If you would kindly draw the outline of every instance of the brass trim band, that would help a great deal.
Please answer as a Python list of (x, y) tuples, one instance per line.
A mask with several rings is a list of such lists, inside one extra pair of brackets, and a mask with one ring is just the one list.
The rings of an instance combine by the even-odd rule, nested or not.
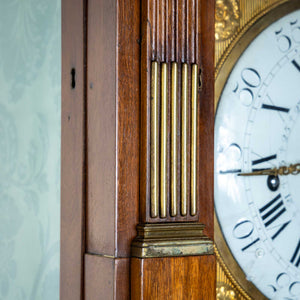
[(210, 255), (214, 253), (213, 242), (203, 235), (204, 224), (195, 223), (168, 223), (163, 224), (157, 223), (159, 224), (148, 224), (138, 225), (137, 228), (138, 235), (134, 240), (131, 247), (131, 253), (132, 257), (144, 258), (157, 257), (188, 256), (195, 255)]

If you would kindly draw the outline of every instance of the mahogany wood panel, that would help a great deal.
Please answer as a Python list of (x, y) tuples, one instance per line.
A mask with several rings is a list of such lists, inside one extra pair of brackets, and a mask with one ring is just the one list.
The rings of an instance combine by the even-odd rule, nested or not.
[(130, 254), (130, 243), (136, 233), (135, 227), (138, 222), (139, 180), (139, 117), (140, 87), (139, 83), (140, 57), (140, 47), (139, 43), (140, 29), (140, 12), (139, 1), (132, 0), (124, 1), (89, 0), (88, 11), (88, 114), (88, 187), (87, 218), (87, 252), (127, 258)]
[(130, 245), (132, 240), (136, 234), (136, 228), (139, 218), (139, 146), (140, 124), (140, 1), (132, 0), (119, 0), (117, 7), (117, 17), (118, 21), (117, 32), (117, 59), (116, 63), (117, 73), (116, 99), (117, 103), (117, 175), (117, 193), (116, 197), (117, 209), (117, 257), (130, 256)]
[[(61, 225), (60, 280), (60, 299), (67, 299), (77, 300), (82, 299), (83, 267), (83, 257), (85, 249), (84, 236), (85, 238), (85, 211), (84, 207), (85, 193), (85, 72), (84, 68), (85, 38), (85, 26), (84, 22), (85, 14), (85, 1), (81, 0), (62, 0), (62, 98), (61, 117), (62, 121), (61, 136)], [(72, 88), (71, 72), (72, 68), (75, 73), (74, 84)]]
[(214, 256), (191, 256), (189, 257), (152, 258), (142, 259), (132, 258), (131, 265), (131, 287), (133, 300), (158, 300), (162, 299), (167, 300), (211, 300), (216, 299), (215, 290), (215, 260)]
[(130, 266), (130, 262), (128, 258), (117, 259), (87, 254), (85, 257), (85, 300), (130, 300), (130, 277), (129, 272)]
[(87, 41), (88, 65), (87, 73), (88, 87), (87, 91), (88, 107), (88, 188), (87, 211), (87, 251), (91, 253), (105, 254), (114, 256), (115, 251), (115, 199), (116, 195), (115, 191), (116, 173), (116, 103), (115, 99), (116, 83), (116, 52), (115, 48), (116, 36), (116, 14), (115, 16), (116, 5), (115, 1), (89, 0), (88, 7), (88, 37)]
[[(214, 114), (213, 110), (214, 68), (214, 60), (213, 56), (214, 42), (214, 0), (170, 0), (166, 1), (154, 0), (142, 1), (141, 29), (142, 33), (141, 58), (141, 118), (140, 177), (140, 216), (141, 222), (159, 222), (200, 221), (208, 225), (208, 236), (213, 237), (213, 196), (212, 192), (213, 186), (213, 126)], [(190, 68), (191, 64), (197, 64), (199, 68), (199, 78), (201, 73), (202, 84), (198, 86), (198, 97), (197, 114), (198, 118), (197, 129), (197, 202), (198, 212), (196, 216), (192, 215), (171, 217), (168, 212), (167, 218), (151, 218), (150, 214), (151, 192), (151, 165), (150, 141), (151, 117), (151, 93), (150, 89), (151, 81), (151, 61), (166, 62), (178, 62), (178, 76), (179, 82), (181, 77), (181, 63), (187, 63), (189, 67), (189, 100), (191, 92), (191, 75)], [(180, 153), (181, 128), (180, 124), (181, 114), (180, 110), (181, 104), (181, 89), (180, 84), (177, 91), (178, 105), (178, 135), (179, 140), (177, 152)], [(170, 178), (170, 131), (168, 131), (167, 146), (167, 177)], [(190, 140), (191, 130), (189, 121), (187, 136), (188, 140), (186, 153), (190, 153)], [(188, 188), (187, 194), (190, 198), (190, 164), (188, 164), (188, 170), (187, 174)], [(180, 179), (177, 183), (177, 206), (179, 206), (180, 198)], [(170, 106), (171, 100), (169, 91), (168, 104), (168, 128), (170, 128)], [(167, 210), (169, 213), (170, 193), (169, 179), (167, 185), (168, 195)], [(180, 162), (181, 158), (179, 154), (177, 178), (181, 177)], [(170, 91), (171, 83), (170, 68), (169, 66), (168, 86)], [(190, 106), (188, 106), (188, 119), (190, 119)], [(191, 158), (188, 154), (188, 163)], [(160, 82), (157, 89), (160, 90)]]
[(214, 16), (215, 0), (202, 0), (201, 3), (202, 8), (199, 20), (201, 27), (201, 33), (199, 37), (201, 47), (200, 51), (201, 55), (200, 59), (202, 68), (202, 82), (200, 94), (200, 109), (199, 114), (200, 118), (199, 127), (199, 141), (200, 145), (199, 152), (199, 168), (198, 177), (199, 205), (200, 208), (199, 221), (207, 226), (203, 232), (213, 241), (214, 233), (214, 181), (214, 124)]

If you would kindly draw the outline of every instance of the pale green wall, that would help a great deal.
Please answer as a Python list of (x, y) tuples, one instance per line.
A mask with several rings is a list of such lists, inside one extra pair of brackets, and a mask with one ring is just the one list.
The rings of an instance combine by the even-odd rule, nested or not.
[(54, 300), (59, 298), (59, 237), (60, 215), (60, 111), (61, 43), (60, 0), (0, 0), (0, 299), (17, 300), (22, 299), (33, 300), (37, 299)]

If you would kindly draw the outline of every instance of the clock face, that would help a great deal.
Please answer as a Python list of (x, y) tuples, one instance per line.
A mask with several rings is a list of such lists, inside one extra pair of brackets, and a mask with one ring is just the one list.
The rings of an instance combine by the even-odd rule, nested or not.
[[(300, 154), (300, 9), (274, 22), (256, 37), (247, 48), (236, 63), (225, 85), (219, 101), (215, 122), (215, 210), (224, 237), (234, 257), (246, 275), (247, 280), (251, 281), (265, 296), (271, 299), (300, 299), (300, 177), (299, 170)], [(284, 175), (277, 175), (276, 170), (287, 169), (291, 164), (293, 168)]]

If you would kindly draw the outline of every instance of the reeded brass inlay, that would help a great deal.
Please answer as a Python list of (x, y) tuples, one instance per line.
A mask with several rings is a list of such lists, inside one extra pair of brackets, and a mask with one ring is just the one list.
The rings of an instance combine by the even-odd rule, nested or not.
[(160, 193), (160, 217), (165, 218), (167, 214), (166, 210), (167, 204), (167, 107), (168, 87), (167, 68), (167, 64), (163, 62), (161, 69), (161, 162), (160, 160), (161, 166), (161, 175), (160, 182), (161, 186)]
[(172, 63), (172, 67), (171, 90), (171, 211), (170, 213), (172, 217), (177, 216), (177, 71), (178, 73), (177, 67), (177, 63)]
[(196, 64), (195, 63), (192, 67), (192, 88), (191, 111), (191, 214), (192, 216), (196, 215), (196, 197), (197, 181), (196, 183), (197, 171), (196, 165), (197, 163), (197, 84), (198, 68)]
[(182, 143), (181, 144), (181, 215), (183, 216), (187, 215), (187, 168), (188, 164), (187, 159), (187, 141), (188, 119), (188, 65), (183, 63), (182, 68), (182, 100), (181, 98), (182, 106), (181, 132)]
[(151, 90), (151, 217), (155, 218), (158, 216), (159, 202), (159, 145), (159, 141), (158, 106), (158, 62), (152, 62), (152, 67)]
[[(152, 62), (151, 79), (151, 119), (151, 139), (150, 143), (151, 154), (150, 158), (151, 170), (151, 218), (159, 218), (193, 216), (197, 216), (197, 121), (198, 81), (198, 67), (196, 64), (190, 65), (184, 63), (179, 66), (174, 62), (170, 64), (164, 63)], [(181, 74), (181, 79), (178, 79), (178, 74)]]

